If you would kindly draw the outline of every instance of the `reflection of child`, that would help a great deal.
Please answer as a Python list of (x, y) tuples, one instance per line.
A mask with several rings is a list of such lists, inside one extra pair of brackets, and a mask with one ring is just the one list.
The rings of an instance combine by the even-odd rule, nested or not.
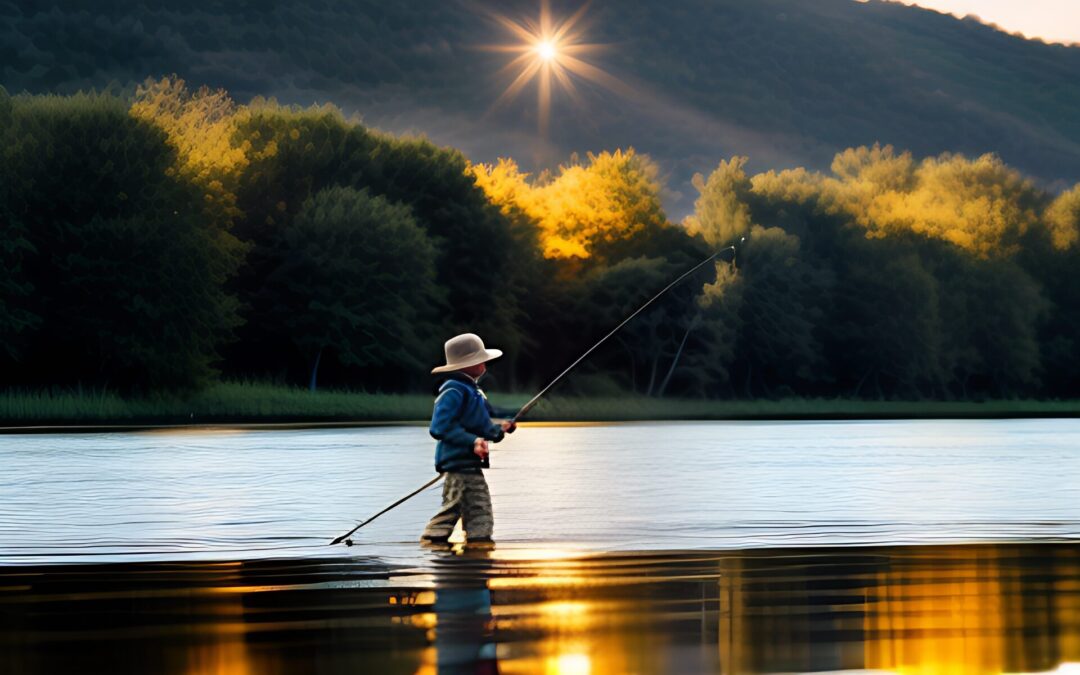
[(489, 442), (499, 442), (516, 428), (513, 422), (494, 423), (491, 418), (493, 411), (477, 382), (486, 371), (485, 363), (501, 356), (502, 352), (496, 349), (485, 349), (482, 341), (476, 334), (462, 334), (445, 342), (446, 365), (433, 369), (432, 373), (449, 373), (448, 379), (441, 385), (435, 404), (430, 429), (431, 434), (438, 442), (436, 448), (436, 471), (446, 474), (441, 509), (429, 522), (422, 536), (422, 543), (437, 544), (447, 542), (457, 520), (461, 518), (468, 543), (491, 542), (493, 515), (489, 490), (482, 471), (488, 464)]

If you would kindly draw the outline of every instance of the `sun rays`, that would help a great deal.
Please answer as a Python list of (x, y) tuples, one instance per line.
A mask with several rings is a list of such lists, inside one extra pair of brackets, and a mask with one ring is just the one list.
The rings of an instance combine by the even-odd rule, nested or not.
[(582, 59), (602, 49), (604, 45), (585, 42), (583, 19), (589, 4), (584, 5), (566, 19), (559, 19), (553, 16), (549, 0), (541, 0), (538, 20), (528, 19), (518, 22), (504, 15), (492, 13), (492, 18), (520, 42), (513, 44), (492, 45), (485, 49), (517, 55), (498, 73), (513, 79), (493, 105), (496, 109), (510, 102), (535, 80), (537, 84), (538, 127), (541, 135), (546, 137), (549, 126), (553, 87), (557, 87), (576, 101), (581, 101), (574, 79), (579, 78), (621, 93), (627, 88), (618, 79)]

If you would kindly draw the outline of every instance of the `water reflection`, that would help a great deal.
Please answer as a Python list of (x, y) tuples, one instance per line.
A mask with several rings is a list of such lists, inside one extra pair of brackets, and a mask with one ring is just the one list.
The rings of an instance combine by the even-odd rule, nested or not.
[[(488, 584), (491, 566), (485, 552), (471, 553), (471, 559), (460, 560), (456, 552), (436, 558), (435, 571), (434, 613), (435, 617), (434, 644), (436, 672), (440, 675), (491, 674), (499, 672), (497, 661), (491, 593)], [(419, 673), (431, 673), (429, 653)]]
[(989, 673), (1046, 671), (1080, 658), (1080, 560), (1076, 546), (1029, 546), (983, 546), (895, 549), (879, 555), (801, 556), (785, 562), (758, 556), (726, 561), (720, 584), (720, 645), (725, 672), (867, 669), (903, 673)]
[(934, 551), (905, 565), (881, 571), (875, 585), (876, 594), (865, 622), (867, 663), (872, 667), (908, 672), (965, 673), (1029, 672), (1051, 670), (1063, 662), (1080, 659), (1080, 600), (1075, 551), (1058, 547), (1018, 549), (985, 547), (960, 551), (951, 549)]
[(559, 557), (539, 551), (433, 554), (423, 565), (394, 569), (377, 560), (236, 563), (225, 565), (144, 564), (0, 570), (0, 673), (76, 672), (209, 674), (288, 673), (728, 673), (862, 670), (909, 673), (1013, 673), (1061, 670), (1080, 660), (1080, 544), (1034, 544)]

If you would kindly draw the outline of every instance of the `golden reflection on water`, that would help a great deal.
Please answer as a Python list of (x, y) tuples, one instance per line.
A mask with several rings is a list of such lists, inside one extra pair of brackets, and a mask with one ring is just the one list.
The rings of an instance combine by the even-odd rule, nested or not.
[(215, 644), (192, 647), (188, 652), (188, 668), (185, 675), (252, 675), (256, 672), (267, 672), (254, 670), (249, 651), (245, 642), (233, 639)]
[(1069, 671), (1068, 662), (1080, 661), (1080, 565), (1075, 547), (959, 546), (893, 550), (897, 554), (876, 565), (854, 562), (841, 577), (811, 573), (812, 560), (802, 572), (798, 564), (763, 570), (760, 560), (728, 562), (720, 581), (720, 651), (723, 672), (756, 672), (830, 669), (941, 675)]
[(34, 575), (0, 569), (0, 672), (72, 672), (64, 658), (88, 665), (79, 672), (157, 672), (181, 675), (246, 675), (256, 673), (476, 673), (594, 675), (609, 673), (867, 671), (922, 674), (1075, 673), (1080, 659), (1080, 545), (1046, 544), (590, 556), (496, 552), (435, 558), (428, 567), (391, 573), (373, 567), (370, 583), (355, 585), (356, 565), (347, 562), (153, 568), (109, 567), (108, 574), (75, 570)]
[(207, 622), (207, 629), (201, 633), (199, 643), (190, 646), (185, 652), (186, 667), (183, 675), (253, 675), (257, 672), (264, 673), (266, 669), (256, 669), (244, 635), (243, 622), (236, 620), (244, 615), (242, 599), (237, 594), (226, 594), (214, 600), (207, 610), (207, 614), (217, 620)]
[(876, 588), (877, 597), (871, 605), (865, 623), (868, 636), (865, 647), (868, 666), (893, 669), (901, 673), (999, 673), (1004, 671), (1007, 650), (1006, 635), (1010, 609), (1005, 593), (1010, 571), (997, 566), (993, 550), (985, 552), (951, 569), (934, 571), (920, 570), (883, 573)]
[[(1045, 671), (1063, 662), (1080, 658), (1080, 597), (1077, 593), (1076, 560), (1066, 562), (1073, 573), (1066, 579), (1049, 578), (1040, 571), (1017, 564), (1015, 557), (994, 546), (968, 551), (945, 549), (935, 553), (935, 564), (883, 571), (878, 575), (866, 619), (866, 660), (869, 667), (893, 670), (900, 673), (988, 673)], [(1052, 548), (1047, 562), (1054, 563)]]

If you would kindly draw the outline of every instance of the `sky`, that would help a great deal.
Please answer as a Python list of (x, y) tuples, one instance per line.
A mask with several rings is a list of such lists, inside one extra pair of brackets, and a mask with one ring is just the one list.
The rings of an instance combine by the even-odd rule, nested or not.
[(1009, 32), (1019, 32), (1030, 38), (1040, 38), (1048, 42), (1080, 43), (1080, 0), (900, 0), (906, 4), (913, 4), (962, 17), (972, 13), (987, 23), (992, 23)]

